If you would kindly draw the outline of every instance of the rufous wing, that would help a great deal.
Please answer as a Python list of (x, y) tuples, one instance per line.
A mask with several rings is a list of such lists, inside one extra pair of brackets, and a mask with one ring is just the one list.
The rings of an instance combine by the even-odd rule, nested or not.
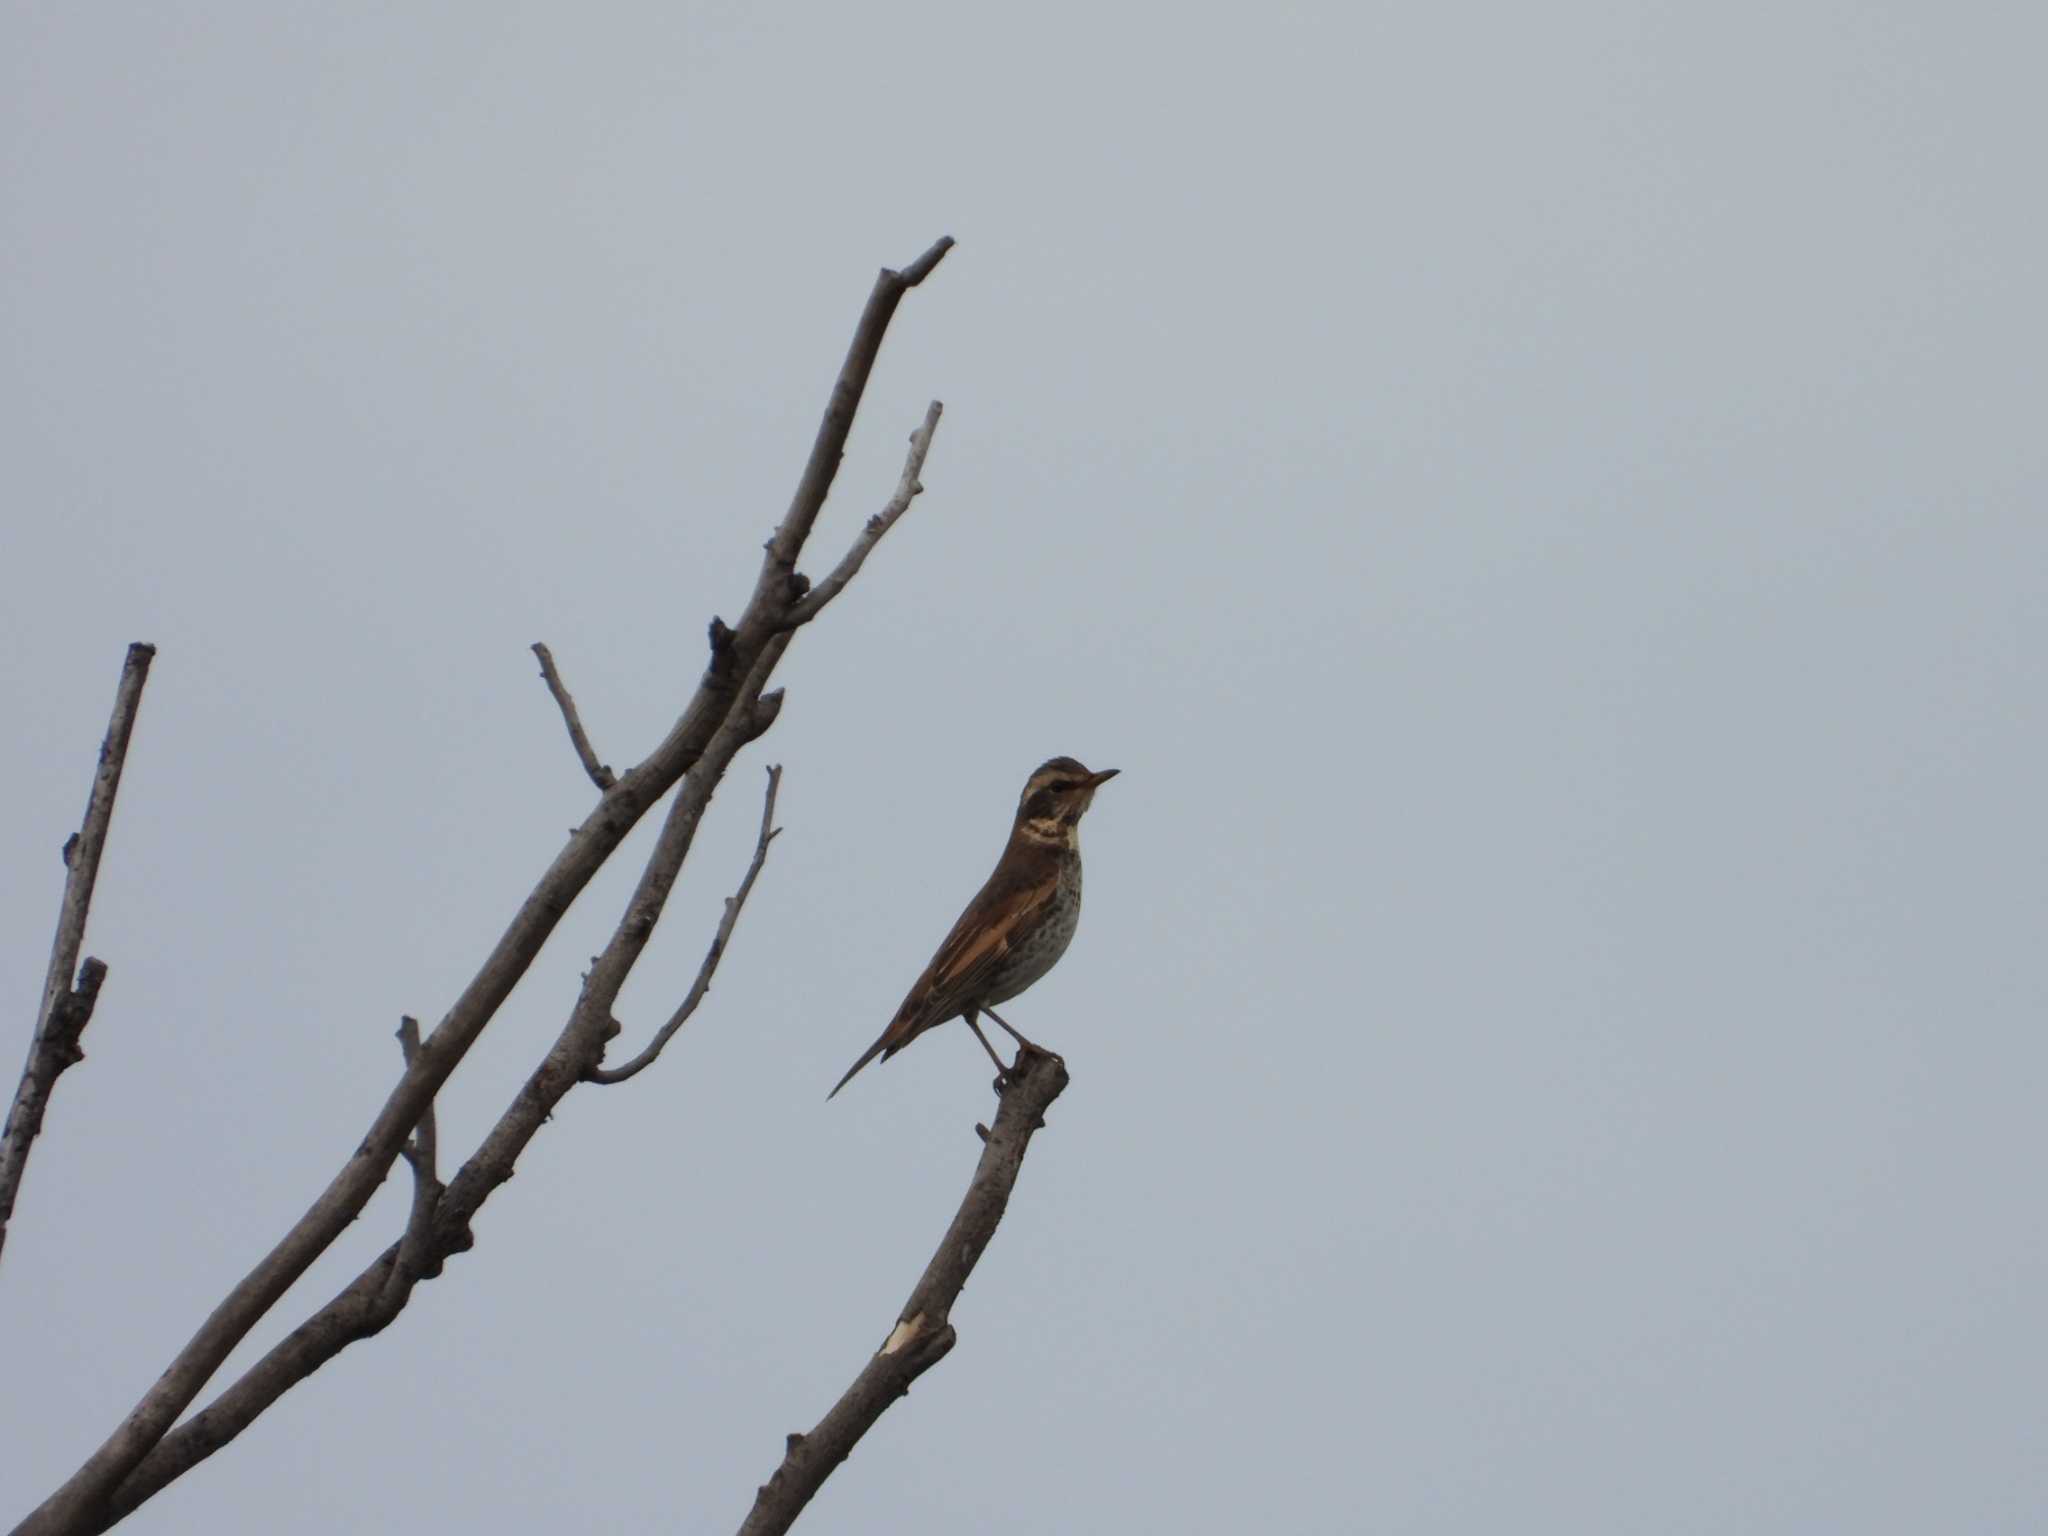
[(1041, 921), (1057, 893), (1058, 865), (1050, 859), (1022, 869), (1007, 858), (965, 909), (887, 1027), (833, 1089), (830, 1098), (877, 1055), (886, 1059), (926, 1030), (962, 1014), (984, 994), (986, 984), (1021, 935)]
[(997, 970), (1019, 937), (1042, 921), (1057, 892), (1057, 867), (1048, 860), (1041, 873), (999, 869), (962, 914), (899, 1009), (890, 1029), (885, 1054), (900, 1048), (922, 1031), (959, 1015), (980, 998), (990, 975)]

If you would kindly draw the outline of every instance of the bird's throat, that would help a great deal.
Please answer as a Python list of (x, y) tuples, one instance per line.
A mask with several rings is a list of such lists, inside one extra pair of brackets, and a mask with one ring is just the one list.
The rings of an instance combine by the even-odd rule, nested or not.
[(1078, 850), (1078, 824), (1055, 817), (1024, 818), (1017, 823), (1016, 833), (1019, 838), (1044, 846)]

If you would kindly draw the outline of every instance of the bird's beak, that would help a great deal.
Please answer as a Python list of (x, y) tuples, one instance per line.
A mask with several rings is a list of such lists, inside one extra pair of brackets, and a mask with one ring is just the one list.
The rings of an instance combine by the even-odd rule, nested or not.
[(1097, 787), (1118, 774), (1120, 770), (1112, 768), (1093, 773), (1090, 777), (1089, 784), (1091, 788)]

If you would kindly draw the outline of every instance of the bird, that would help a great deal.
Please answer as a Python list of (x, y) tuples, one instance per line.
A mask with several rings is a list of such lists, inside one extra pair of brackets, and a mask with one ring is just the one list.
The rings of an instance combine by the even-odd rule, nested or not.
[(1039, 1049), (994, 1013), (991, 1005), (1009, 1001), (1044, 976), (1065, 953), (1077, 926), (1083, 891), (1077, 827), (1099, 788), (1120, 770), (1091, 771), (1072, 758), (1058, 755), (1033, 771), (1022, 790), (1009, 840), (992, 874), (966, 907), (888, 1025), (827, 1096), (832, 1098), (877, 1055), (886, 1060), (922, 1033), (956, 1017), (964, 1018), (997, 1066), (1000, 1082), (1009, 1072), (976, 1021), (985, 1013), (1027, 1050)]

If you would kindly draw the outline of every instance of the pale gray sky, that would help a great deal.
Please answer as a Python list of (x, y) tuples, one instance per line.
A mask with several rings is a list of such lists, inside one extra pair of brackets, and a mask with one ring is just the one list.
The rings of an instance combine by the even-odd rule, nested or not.
[[(786, 764), (781, 838), (706, 1008), (653, 1073), (569, 1100), (441, 1281), (129, 1525), (134, 1532), (723, 1529), (880, 1340), (966, 1180), (989, 1073), (957, 1027), (822, 1098), (883, 1022), (997, 852), (1023, 774), (1053, 752), (1123, 769), (1088, 820), (1088, 914), (1062, 968), (1005, 1013), (1067, 1054), (1074, 1080), (956, 1317), (962, 1343), (834, 1476), (803, 1528), (825, 1531), (1983, 1532), (2048, 1522), (2043, 916), (2048, 438), (2041, 16), (2028, 7), (1877, 4), (983, 8), (875, 5), (0, 6), (0, 718), (0, 991), (25, 1046), (62, 871), (126, 642), (160, 645), (88, 942), (113, 974), (30, 1171), (0, 1281), (0, 1393), (0, 1515), (18, 1516), (90, 1450), (356, 1142), (397, 1070), (396, 1016), (439, 1016), (589, 798), (525, 645), (550, 641), (610, 762), (645, 752), (700, 669), (706, 618), (738, 611), (874, 271), (951, 232), (962, 244), (899, 315), (811, 566), (821, 569), (886, 496), (927, 399), (948, 405), (916, 509), (784, 667), (789, 707), (730, 782), (626, 1006), (640, 1039), (679, 997), (753, 836), (761, 764)], [(625, 866), (590, 892), (443, 1100), (443, 1148), (466, 1151), (555, 1029), (625, 890)], [(398, 1230), (401, 1178), (251, 1345), (267, 1346)]]

